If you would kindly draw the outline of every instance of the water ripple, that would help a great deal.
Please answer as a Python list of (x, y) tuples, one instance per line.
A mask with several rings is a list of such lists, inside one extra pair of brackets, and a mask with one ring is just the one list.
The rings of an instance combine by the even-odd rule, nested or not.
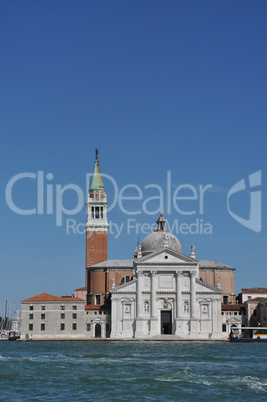
[(0, 357), (0, 382), (1, 400), (21, 401), (25, 400), (46, 401), (62, 400), (81, 401), (91, 400), (96, 401), (185, 401), (192, 400), (205, 401), (209, 400), (262, 401), (267, 400), (267, 380), (266, 376), (267, 358), (267, 344), (242, 344), (183, 342), (83, 342), (42, 342), (38, 343), (2, 342)]

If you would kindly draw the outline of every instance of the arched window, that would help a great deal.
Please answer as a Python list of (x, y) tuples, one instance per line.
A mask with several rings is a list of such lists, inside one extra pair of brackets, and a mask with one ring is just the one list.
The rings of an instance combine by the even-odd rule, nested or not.
[(120, 281), (120, 285), (124, 284), (128, 282), (132, 279), (132, 277), (127, 275), (127, 276), (122, 277)]
[(95, 338), (101, 338), (101, 324), (97, 323), (95, 326)]

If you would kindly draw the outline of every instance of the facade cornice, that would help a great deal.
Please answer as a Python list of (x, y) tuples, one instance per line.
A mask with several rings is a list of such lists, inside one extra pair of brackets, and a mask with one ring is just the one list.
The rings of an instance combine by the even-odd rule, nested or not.
[(221, 293), (219, 294), (223, 293), (223, 290), (220, 289), (211, 285), (210, 285), (203, 281), (197, 278), (195, 279), (196, 283), (209, 289), (216, 293)]
[(156, 294), (159, 295), (165, 295), (166, 294), (173, 295), (173, 298), (175, 296), (176, 292), (172, 290), (173, 291), (156, 291)]
[(216, 294), (221, 295), (222, 292), (214, 292), (202, 291), (198, 291), (195, 293), (200, 295), (203, 294), (208, 295), (212, 295)]
[(202, 271), (210, 271), (208, 270), (213, 271), (235, 271), (236, 269), (237, 268), (228, 267), (224, 266), (226, 267), (215, 267), (217, 266), (211, 267), (203, 267), (199, 266), (199, 270)]
[(172, 262), (168, 263), (158, 262), (149, 262), (145, 263), (135, 264), (139, 266), (137, 268), (145, 269), (142, 267), (160, 266), (164, 267), (164, 268), (169, 266), (171, 267), (178, 266), (182, 268), (183, 267), (191, 267), (195, 269), (197, 267), (197, 263), (195, 264), (183, 262)]
[(128, 296), (132, 295), (136, 295), (137, 292), (135, 291), (127, 291), (129, 292), (125, 291), (113, 291), (112, 294), (115, 295), (128, 295)]
[[(137, 282), (137, 279), (132, 279), (131, 281), (127, 282), (126, 283), (116, 287), (117, 288), (111, 289), (110, 293), (111, 292), (113, 294), (118, 293), (116, 292), (120, 292), (120, 290), (125, 288), (132, 284)], [(136, 293), (136, 291), (133, 291), (129, 290), (129, 293), (132, 292)]]
[(189, 257), (182, 253), (176, 252), (173, 250), (167, 247), (168, 248), (164, 248), (155, 252), (153, 252), (145, 256), (138, 259), (134, 260), (134, 264), (137, 265), (140, 263), (145, 263), (149, 260), (160, 255), (164, 253), (166, 253), (182, 260), (189, 263), (193, 264), (198, 265), (198, 261), (190, 257)]

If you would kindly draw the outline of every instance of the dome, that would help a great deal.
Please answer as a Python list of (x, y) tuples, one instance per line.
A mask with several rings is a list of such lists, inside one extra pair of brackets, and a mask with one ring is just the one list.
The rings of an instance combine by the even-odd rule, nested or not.
[(157, 221), (157, 225), (154, 232), (145, 237), (141, 245), (142, 257), (148, 254), (159, 250), (167, 247), (177, 252), (181, 252), (182, 251), (180, 242), (176, 236), (168, 232), (166, 226), (166, 222), (161, 214)]
[(143, 256), (153, 252), (157, 251), (166, 247), (178, 252), (181, 252), (181, 245), (177, 237), (170, 233), (156, 232), (154, 232), (146, 236), (141, 245), (141, 249), (142, 253)]

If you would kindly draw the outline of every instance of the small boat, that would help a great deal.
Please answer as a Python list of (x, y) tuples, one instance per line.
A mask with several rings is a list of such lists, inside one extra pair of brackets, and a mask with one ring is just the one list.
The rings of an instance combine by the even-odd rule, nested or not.
[(17, 331), (10, 331), (8, 335), (8, 340), (11, 341), (17, 341), (15, 340), (20, 339), (20, 335), (17, 333), (15, 332)]

